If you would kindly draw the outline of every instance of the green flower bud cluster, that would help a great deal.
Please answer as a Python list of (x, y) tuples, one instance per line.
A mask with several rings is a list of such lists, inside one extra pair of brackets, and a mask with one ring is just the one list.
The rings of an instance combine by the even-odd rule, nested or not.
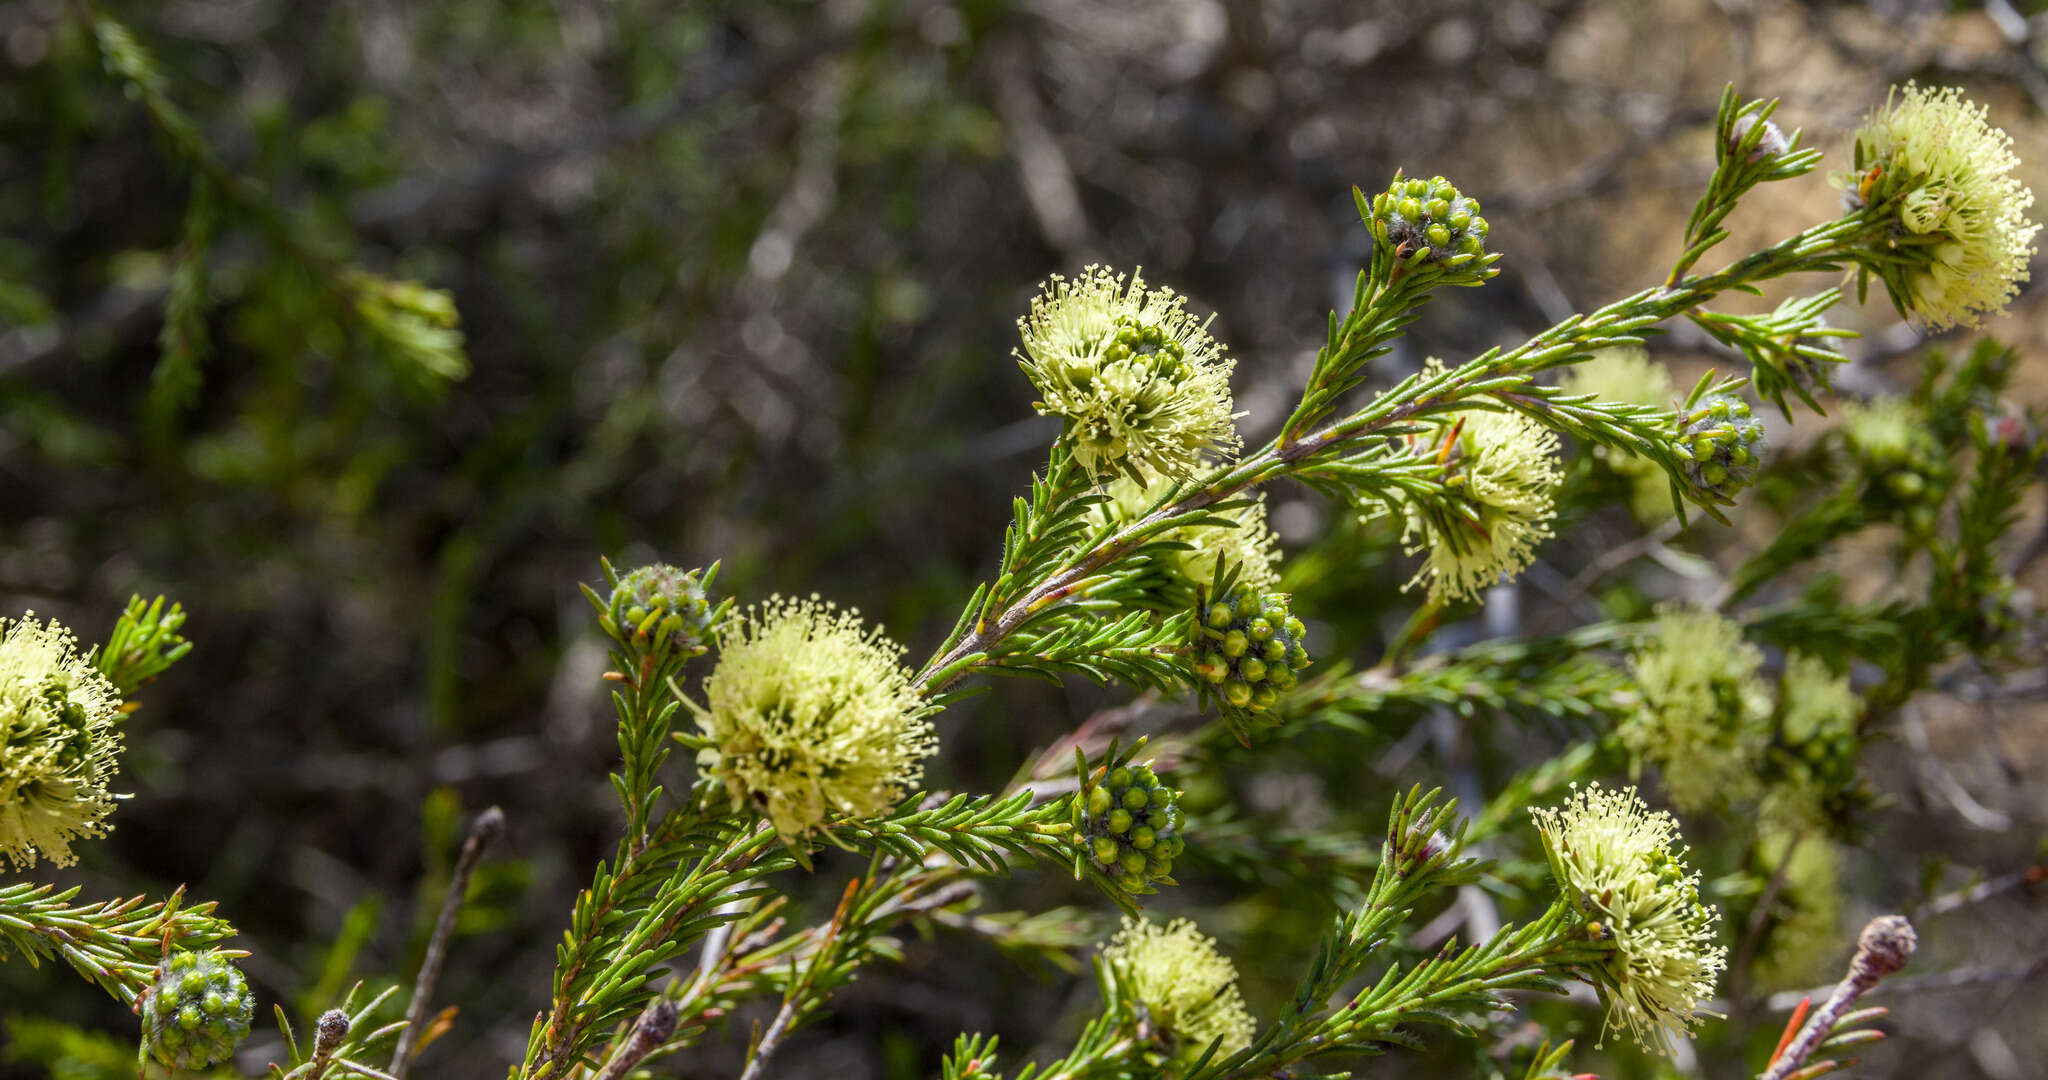
[(1737, 396), (1723, 393), (1709, 395), (1680, 416), (1681, 430), (1674, 449), (1688, 462), (1686, 473), (1699, 490), (1727, 499), (1749, 484), (1758, 470), (1764, 427), (1754, 416), (1748, 402)]
[(1777, 731), (1771, 743), (1763, 772), (1768, 788), (1761, 817), (1770, 826), (1793, 835), (1834, 828), (1849, 820), (1869, 798), (1859, 783), (1857, 764), (1862, 741), (1857, 732), (1864, 705), (1845, 674), (1836, 674), (1822, 660), (1802, 653), (1790, 653), (1780, 682)]
[(1377, 241), (1389, 246), (1396, 257), (1410, 266), (1426, 262), (1456, 269), (1486, 258), (1485, 242), (1490, 228), (1480, 213), (1478, 200), (1463, 196), (1452, 183), (1440, 176), (1427, 180), (1397, 177), (1388, 190), (1373, 197), (1369, 223)]
[(1154, 883), (1175, 884), (1170, 875), (1174, 858), (1185, 849), (1180, 833), (1179, 791), (1161, 782), (1149, 765), (1129, 765), (1112, 768), (1084, 792), (1081, 836), (1090, 856), (1129, 894), (1154, 893)]
[(1890, 397), (1850, 408), (1845, 417), (1843, 431), (1848, 450), (1869, 479), (1871, 493), (1904, 513), (1906, 525), (1923, 535), (1934, 530), (1940, 505), (1954, 481), (1950, 464), (1933, 433), (1907, 400)]
[(702, 655), (731, 603), (713, 606), (705, 592), (716, 578), (717, 566), (705, 571), (684, 571), (668, 564), (649, 564), (618, 578), (606, 606), (604, 621), (607, 631), (623, 643), (642, 648), (663, 650), (686, 657)]
[(219, 949), (194, 952), (176, 952), (160, 966), (157, 979), (141, 999), (142, 1050), (161, 1064), (172, 1069), (198, 1069), (226, 1060), (250, 1030), (254, 1004), (243, 975)]
[(1782, 778), (1772, 795), (1784, 792), (1783, 798), (1766, 799), (1765, 817), (1783, 817), (1789, 822), (1825, 824), (1846, 819), (1869, 798), (1859, 785), (1857, 764), (1862, 742), (1851, 729), (1834, 729), (1814, 733), (1803, 741), (1772, 747), (1771, 766)]
[(1129, 315), (1122, 315), (1117, 318), (1118, 329), (1101, 354), (1101, 364), (1129, 364), (1135, 361), (1149, 363), (1149, 370), (1154, 378), (1176, 381), (1187, 376), (1191, 369), (1185, 345), (1158, 323), (1141, 322)]
[(1227, 598), (1217, 600), (1199, 611), (1193, 634), (1193, 670), (1228, 708), (1254, 714), (1269, 712), (1282, 692), (1293, 687), (1310, 660), (1305, 648), (1305, 626), (1290, 611), (1290, 594), (1239, 589)]

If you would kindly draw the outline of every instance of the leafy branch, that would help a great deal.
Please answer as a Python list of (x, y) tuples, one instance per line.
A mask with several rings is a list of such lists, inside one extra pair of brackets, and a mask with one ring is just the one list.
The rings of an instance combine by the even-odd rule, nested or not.
[(19, 883), (0, 887), (0, 941), (36, 967), (42, 959), (60, 959), (121, 1002), (131, 1005), (154, 981), (166, 945), (203, 946), (231, 937), (237, 932), (229, 923), (213, 916), (214, 901), (184, 906), (182, 887), (164, 901), (146, 902), (143, 897), (74, 905), (79, 887), (58, 892), (53, 886)]
[(1333, 1006), (1332, 998), (1393, 942), (1399, 927), (1428, 893), (1476, 880), (1483, 864), (1461, 856), (1466, 823), (1453, 821), (1457, 804), (1417, 787), (1393, 806), (1379, 866), (1361, 905), (1338, 916), (1282, 1016), (1240, 1053), (1190, 1072), (1190, 1078), (1260, 1077), (1307, 1058), (1340, 1051), (1375, 1053), (1389, 1044), (1414, 1045), (1413, 1037), (1398, 1029), (1406, 1022), (1438, 1023), (1469, 1034), (1470, 1028), (1457, 1012), (1501, 1008), (1498, 992), (1510, 989), (1559, 989), (1544, 967), (1569, 960), (1572, 915), (1565, 905), (1555, 905), (1540, 918), (1519, 928), (1506, 928), (1486, 943), (1459, 949), (1448, 943), (1440, 952), (1404, 971), (1397, 963), (1348, 1001)]
[[(919, 672), (915, 683), (928, 695), (944, 691), (1040, 612), (1075, 595), (1082, 585), (1112, 571), (1163, 531), (1185, 524), (1202, 511), (1248, 488), (1280, 476), (1310, 472), (1356, 453), (1353, 448), (1368, 436), (1394, 434), (1421, 417), (1469, 406), (1473, 399), (1488, 395), (1569, 430), (1639, 451), (1652, 442), (1643, 429), (1652, 413), (1635, 406), (1594, 407), (1568, 400), (1561, 407), (1550, 394), (1521, 393), (1537, 372), (1580, 359), (1591, 349), (1640, 342), (1638, 331), (1728, 291), (1792, 273), (1836, 269), (1857, 255), (1858, 245), (1885, 226), (1867, 209), (1812, 227), (1717, 271), (1637, 293), (1586, 315), (1573, 315), (1513, 349), (1493, 349), (1454, 369), (1413, 375), (1360, 410), (1300, 438), (1276, 439), (1237, 463), (1218, 466), (1173, 499), (1121, 528), (1099, 533), (1052, 558), (1036, 558), (1028, 575), (1006, 558), (1003, 590), (978, 590), (953, 633)], [(1714, 496), (1689, 485), (1683, 494), (1714, 514)], [(1659, 462), (1675, 474), (1677, 458)], [(1357, 473), (1369, 472), (1369, 462), (1359, 459)], [(1058, 515), (1049, 491), (1047, 515)]]
[(174, 602), (166, 609), (164, 596), (145, 603), (140, 596), (133, 596), (128, 603), (96, 660), (98, 668), (125, 698), (189, 653), (192, 646), (179, 632), (186, 617), (181, 605)]
[(448, 293), (413, 282), (391, 280), (327, 252), (324, 244), (292, 219), (256, 182), (237, 173), (201, 138), (193, 121), (171, 97), (168, 79), (158, 61), (125, 25), (98, 12), (88, 0), (72, 0), (73, 9), (96, 42), (104, 67), (151, 121), (174, 163), (186, 171), (193, 185), (193, 198), (173, 275), (166, 325), (160, 340), (165, 354), (157, 376), (159, 409), (184, 403), (198, 386), (198, 365), (207, 350), (203, 315), (206, 279), (204, 260), (218, 231), (219, 212), (226, 209), (256, 225), (276, 249), (320, 279), (337, 314), (368, 332), (369, 336), (432, 385), (465, 377), (469, 368), (457, 312)]

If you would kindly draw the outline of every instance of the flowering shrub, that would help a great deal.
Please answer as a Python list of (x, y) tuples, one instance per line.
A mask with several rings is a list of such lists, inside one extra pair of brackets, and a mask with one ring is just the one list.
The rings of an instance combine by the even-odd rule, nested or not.
[[(2005, 137), (1956, 94), (1909, 87), (1859, 131), (1842, 214), (1703, 274), (1694, 268), (1729, 237), (1721, 224), (1755, 186), (1804, 178), (1821, 158), (1771, 121), (1776, 102), (1722, 100), (1711, 175), (1667, 280), (1511, 345), (1366, 386), (1436, 288), (1484, 286), (1506, 261), (1477, 202), (1445, 178), (1398, 177), (1355, 204), (1376, 245), (1274, 437), (1251, 447), (1240, 436), (1225, 352), (1182, 295), (1106, 267), (1051, 278), (1019, 324), (1021, 369), (1060, 428), (983, 581), (923, 662), (861, 614), (820, 598), (735, 604), (710, 571), (641, 566), (584, 589), (607, 642), (622, 836), (574, 905), (513, 1077), (619, 1080), (703, 1040), (718, 1022), (757, 999), (774, 1007), (747, 1039), (743, 1080), (764, 1074), (791, 1033), (826, 1014), (841, 988), (897, 954), (905, 926), (941, 924), (1063, 962), (1090, 954), (1098, 990), (1076, 1035), (1009, 1076), (1273, 1077), (1424, 1042), (1424, 1026), (1511, 1049), (1503, 1015), (1578, 985), (1605, 1010), (1595, 1025), (1664, 1055), (1716, 1021), (1724, 978), (1770, 938), (1773, 963), (1829, 934), (1831, 851), (1854, 836), (1870, 797), (1857, 755), (1948, 658), (2003, 663), (2027, 615), (1992, 555), (2043, 455), (2032, 419), (1985, 420), (2011, 359), (1992, 345), (1936, 367), (1909, 402), (1860, 407), (1811, 467), (1835, 489), (1789, 509), (1783, 529), (1704, 603), (1598, 618), (1563, 635), (1462, 644), (1436, 636), (1533, 568), (1566, 503), (1570, 463), (1596, 460), (1623, 482), (1637, 517), (1724, 520), (1767, 476), (1770, 440), (1760, 407), (1829, 404), (1835, 287), (1747, 316), (1706, 306), (1793, 274), (1851, 271), (1926, 327), (1976, 322), (2023, 282), (2034, 231)], [(60, 862), (108, 824), (127, 699), (184, 653), (180, 609), (136, 601), (100, 651), (81, 657), (66, 630), (24, 617), (0, 639), (0, 848), (21, 871)], [(1347, 794), (1389, 803), (1381, 835), (1245, 838), (1204, 772), (1224, 754), (1258, 754), (1321, 724), (1366, 731), (1416, 713), (1484, 708), (1547, 719), (1569, 734), (1498, 791), (1365, 790)], [(76, 900), (76, 890), (0, 886), (0, 950), (68, 966), (137, 1011), (141, 1061), (177, 1071), (226, 1060), (253, 1020), (232, 926), (205, 903)], [(1339, 508), (1341, 558), (1417, 556), (1415, 610), (1379, 657), (1322, 655), (1267, 520), (1262, 488), (1283, 480), (1306, 486)], [(945, 713), (993, 678), (1016, 675), (1114, 685), (1173, 715), (1148, 727), (1098, 714), (991, 792), (926, 788), (929, 761), (958, 736)], [(284, 1022), (271, 1065), (288, 1078), (403, 1076), (454, 1015), (432, 1013), (434, 984), (465, 889), (458, 874), (399, 1019), (379, 1015), (398, 988), (328, 1010), (303, 1044)], [(1346, 868), (1316, 877), (1337, 911), (1312, 957), (1230, 954), (1200, 919), (1153, 920), (1192, 864), (1217, 878), (1296, 872), (1311, 855)], [(1776, 1076), (1828, 1069), (1821, 1049), (1871, 1037), (1851, 1003), (1908, 962), (1916, 939), (1903, 919), (1872, 922), (1841, 987), (1759, 1067)], [(455, 313), (445, 294), (348, 270), (338, 278), (361, 325), (429, 373), (460, 369)], [(1756, 600), (1853, 532), (1896, 524), (1924, 592), (1870, 607), (1815, 586)], [(974, 914), (983, 882), (1034, 869), (1088, 882), (1097, 914), (1122, 910), (1124, 928), (1093, 949), (1036, 912)], [(1751, 814), (1765, 822), (1753, 850), (1770, 884), (1720, 889), (1694, 865), (1682, 828)], [(1645, 343), (1655, 325), (1682, 317), (1750, 365), (1748, 374), (1705, 376), (1681, 398)], [(100, 44), (171, 136), (188, 140), (131, 39), (107, 23)], [(839, 850), (860, 864), (829, 913), (806, 913), (785, 894)], [(948, 1080), (1004, 1076), (995, 1039), (965, 1034), (937, 1071)], [(1416, 924), (1494, 897), (1515, 908), (1507, 920), (1467, 919), (1464, 942)], [(1524, 1066), (1527, 1077), (1563, 1076), (1569, 1045), (1542, 1041)], [(467, 875), (504, 821), (481, 816), (457, 864)], [(1263, 998), (1239, 985), (1246, 972), (1294, 987)], [(1605, 788), (1594, 779), (1626, 771), (1637, 788)]]

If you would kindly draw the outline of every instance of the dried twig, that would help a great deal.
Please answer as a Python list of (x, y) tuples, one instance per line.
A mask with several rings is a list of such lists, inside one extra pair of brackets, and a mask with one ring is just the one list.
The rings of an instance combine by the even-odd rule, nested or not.
[(849, 882), (834, 915), (828, 924), (809, 966), (785, 995), (784, 1000), (776, 1015), (753, 1049), (740, 1080), (758, 1080), (768, 1061), (794, 1024), (805, 1003), (820, 964), (826, 962), (833, 942), (843, 930), (853, 901), (863, 883), (857, 878)]
[(2040, 864), (1981, 882), (1973, 886), (1932, 898), (1915, 909), (1910, 916), (1917, 922), (1935, 916), (1946, 914), (2004, 894), (2048, 881), (2048, 864)]
[[(2014, 967), (1971, 966), (1949, 971), (1889, 980), (1876, 992), (1888, 997), (1905, 996), (1920, 993), (2005, 985), (2025, 982), (2048, 973), (2048, 954), (2041, 954), (2023, 966)], [(1773, 994), (1764, 1004), (1769, 1012), (1782, 1013), (1795, 1009), (1801, 999), (1829, 991), (1825, 987), (1812, 990), (1790, 991)], [(1718, 1011), (1725, 1003), (1709, 1002)]]
[(1090, 249), (1093, 235), (1082, 204), (1073, 168), (1045, 121), (1031, 79), (1032, 66), (1022, 44), (1014, 41), (995, 51), (994, 72), (997, 107), (1010, 134), (1026, 202), (1048, 243), (1070, 256)]
[(2013, 824), (2011, 816), (1981, 804), (1934, 753), (1928, 733), (1917, 709), (1909, 705), (1899, 710), (1900, 730), (1906, 737), (1923, 791), (1948, 803), (1968, 825), (1982, 831), (2001, 832), (2010, 830)]
[(1770, 908), (1781, 893), (1788, 879), (1793, 857), (1804, 838), (1804, 833), (1795, 833), (1780, 857), (1779, 864), (1750, 914), (1730, 974), (1730, 997), (1739, 1010), (1747, 999), (1747, 974), (1768, 920)]
[(504, 829), (505, 817), (501, 809), (493, 806), (479, 815), (472, 824), (463, 846), (417, 976), (407, 1010), (405, 1026), (399, 1034), (389, 1071), (397, 1080), (404, 1080), (418, 1042), (429, 1004), (444, 962), (454, 927), (472, 875), (486, 847)]

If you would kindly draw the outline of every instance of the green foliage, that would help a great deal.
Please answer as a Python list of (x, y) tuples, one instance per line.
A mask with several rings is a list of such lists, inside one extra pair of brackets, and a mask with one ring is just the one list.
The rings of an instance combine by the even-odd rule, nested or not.
[(142, 898), (74, 904), (80, 888), (57, 891), (53, 886), (21, 882), (0, 887), (0, 943), (34, 967), (46, 959), (58, 959), (123, 1003), (133, 1003), (155, 980), (165, 946), (204, 947), (234, 936), (234, 927), (212, 915), (215, 904), (208, 902), (184, 906), (182, 888), (165, 901), (147, 902)]
[[(651, 564), (585, 589), (608, 653), (620, 837), (574, 900), (514, 1080), (621, 1076), (704, 1041), (749, 1005), (771, 1010), (745, 1037), (745, 1080), (871, 967), (907, 957), (902, 931), (966, 935), (1073, 971), (1102, 898), (1128, 913), (1190, 867), (1330, 918), (1304, 957), (1276, 929), (1258, 959), (1294, 965), (1291, 991), (1269, 1022), (1254, 1026), (1216, 941), (1176, 922), (1180, 962), (1141, 972), (1111, 944), (1092, 964), (1100, 1003), (1050, 1062), (1021, 1066), (1014, 1080), (1144, 1076), (1249, 1080), (1425, 1044), (1427, 1027), (1470, 1042), (1505, 1038), (1497, 1016), (1574, 978), (1592, 983), (1631, 1027), (1685, 1031), (1715, 987), (1701, 945), (1711, 924), (1669, 819), (1636, 800), (1568, 844), (1575, 811), (1539, 813), (1542, 860), (1524, 814), (1581, 781), (1656, 762), (1665, 793), (1702, 816), (1749, 813), (1834, 841), (1870, 811), (1860, 756), (1898, 710), (1959, 656), (1987, 665), (2018, 659), (2026, 618), (2001, 557), (2043, 460), (2037, 422), (1998, 407), (2013, 360), (1993, 344), (1936, 360), (1898, 418), (1908, 437), (1826, 436), (1799, 460), (1767, 464), (1747, 387), (1788, 415), (1788, 391), (1819, 412), (1844, 331), (1825, 322), (1839, 290), (1791, 299), (1767, 315), (1721, 314), (1704, 305), (1798, 273), (1879, 266), (1888, 285), (1931, 272), (1941, 253), (1920, 242), (1874, 253), (1893, 226), (1861, 206), (1704, 274), (1693, 268), (1730, 235), (1724, 222), (1756, 185), (1805, 176), (1820, 158), (1772, 124), (1776, 101), (1740, 102), (1730, 88), (1715, 115), (1715, 166), (1665, 282), (1465, 359), (1400, 376), (1377, 370), (1440, 286), (1481, 286), (1498, 271), (1479, 204), (1446, 180), (1403, 178), (1355, 207), (1377, 245), (1271, 441), (1237, 452), (1236, 436), (1185, 438), (1167, 467), (1067, 425), (1013, 510), (995, 566), (915, 673), (876, 632), (859, 640), (887, 663), (821, 665), (818, 739), (843, 732), (880, 668), (903, 697), (876, 707), (919, 726), (1002, 674), (1120, 686), (1144, 696), (1090, 717), (998, 791), (890, 789), (867, 805), (821, 794), (839, 767), (794, 776), (820, 812), (784, 828), (764, 791), (719, 774), (738, 760), (776, 774), (802, 746), (733, 744), (675, 719), (729, 706), (771, 725), (792, 711), (786, 698), (723, 682), (760, 626), (708, 592), (720, 574)], [(359, 514), (386, 477), (378, 449), (354, 450), (356, 429), (393, 403), (427, 399), (470, 370), (452, 294), (364, 267), (320, 215), (288, 207), (224, 157), (174, 100), (178, 84), (125, 26), (77, 6), (102, 64), (149, 121), (189, 201), (168, 267), (149, 416), (164, 441), (210, 484), (294, 484), (303, 459), (328, 459), (344, 482), (314, 497)], [(1470, 578), (1416, 606), (1370, 665), (1338, 659), (1307, 679), (1309, 626), (1342, 657), (1376, 615), (1316, 609), (1320, 572), (1289, 593), (1219, 554), (1207, 582), (1186, 580), (1195, 531), (1244, 527), (1264, 487), (1293, 479), (1350, 522), (1398, 513), (1435, 546), (1470, 555), (1494, 543), (1526, 556), (1552, 533), (1561, 438), (1663, 472), (1674, 497), (1713, 516), (1758, 498), (1785, 518), (1712, 597), (1717, 649), (1679, 653), (1676, 665), (1741, 661), (1685, 723), (1728, 739), (1741, 782), (1683, 785), (1709, 772), (1673, 733), (1644, 655), (1686, 642), (1628, 582), (1607, 617), (1569, 580), (1537, 632), (1477, 641), (1458, 604), (1532, 566), (1530, 558), (1475, 560)], [(74, 903), (78, 890), (0, 886), (0, 945), (31, 962), (59, 958), (123, 1003), (141, 1005), (157, 1059), (179, 1067), (215, 1061), (248, 1026), (241, 992), (186, 1017), (177, 959), (234, 933), (206, 904)], [(172, 421), (206, 409), (208, 363), (253, 341), (260, 353), (355, 361), (331, 425), (246, 402), (243, 425), (179, 445)], [(1558, 379), (1597, 350), (1638, 344), (1679, 314), (1752, 365), (1748, 379), (1707, 373), (1676, 408), (1573, 391)], [(1164, 384), (1190, 379), (1184, 338), (1115, 318), (1055, 373), (1035, 348), (1027, 373), (1084, 399), (1111, 367), (1138, 382), (1114, 397), (1121, 431), (1144, 430)], [(434, 678), (451, 679), (462, 605), (526, 503), (524, 494), (435, 541), (438, 579), (421, 602)], [(404, 1025), (375, 1023), (397, 986), (356, 1005), (360, 982), (302, 1043), (277, 1006), (286, 1080), (383, 1073), (362, 1060)], [(124, 695), (189, 653), (180, 606), (132, 599), (96, 664)], [(1891, 558), (1909, 587), (1856, 605), (1808, 567), (1878, 526), (1897, 527)], [(373, 893), (350, 909), (296, 1002), (315, 1013), (362, 970), (385, 911)], [(1397, 782), (1357, 747), (1432, 739), (1466, 804)], [(310, 156), (339, 168), (374, 152), (383, 113), (366, 103), (304, 135)], [(1344, 784), (1334, 811), (1255, 791), (1232, 771), (1284, 760)], [(478, 435), (458, 469), (475, 483), (548, 434), (546, 417), (522, 417)], [(78, 1030), (30, 1024), (22, 1059), (96, 1076), (106, 1048)], [(1477, 491), (1488, 454), (1523, 462), (1520, 533)], [(1067, 907), (1058, 873), (1033, 883), (1032, 909), (1008, 910), (1003, 879), (1024, 868), (1063, 869), (1105, 894)], [(812, 90), (862, 125), (881, 109), (856, 64)], [(621, 399), (585, 435), (609, 451), (649, 430), (653, 405)], [(425, 1021), (443, 937), (424, 932), (413, 1051), (452, 1028), (451, 1013)], [(1221, 980), (1194, 1004), (1232, 1003), (1223, 1023), (1189, 1025), (1190, 1003), (1152, 983), (1175, 971)], [(961, 1037), (939, 1069), (943, 1078), (998, 1077), (995, 1038)], [(1761, 849), (1734, 895), (1776, 932)], [(430, 844), (451, 847), (457, 800), (438, 786), (425, 815)], [(1362, 564), (1393, 539), (1367, 524), (1345, 534), (1334, 558)], [(775, 248), (712, 243), (713, 255), (770, 278)], [(825, 633), (814, 619), (764, 666), (788, 674)], [(252, 232), (265, 250), (232, 291), (215, 271), (247, 247)], [(1523, 1075), (1557, 1077), (1570, 1044), (1543, 1042)], [(423, 898), (470, 881), (433, 854)], [(895, 512), (828, 491), (834, 521)], [(1357, 820), (1378, 787), (1392, 794), (1383, 834)], [(1110, 475), (1134, 481), (1144, 507), (1114, 506)], [(1526, 437), (1505, 448), (1472, 434), (1505, 421)], [(603, 492), (569, 484), (561, 503), (583, 515)], [(805, 904), (803, 881), (832, 882), (836, 904)], [(0, 307), (39, 316), (37, 296), (0, 293)], [(202, 1046), (171, 1045), (170, 1023), (205, 1032)], [(1003, 753), (1001, 720), (984, 714), (987, 754)], [(798, 195), (749, 218), (801, 216)], [(871, 321), (915, 299), (876, 295)], [(1227, 385), (1199, 403), (1228, 421)], [(1186, 341), (1198, 324), (1164, 293)], [(522, 470), (527, 494), (561, 478)], [(1470, 941), (1411, 924), (1467, 925)], [(686, 158), (711, 148), (657, 140)], [(266, 385), (290, 398), (296, 371)], [(1027, 322), (1027, 349), (1053, 339)]]
[(122, 695), (127, 696), (160, 674), (188, 653), (192, 646), (179, 632), (186, 618), (181, 605), (175, 602), (166, 607), (162, 595), (146, 603), (139, 595), (130, 599), (97, 659), (99, 669)]
[(52, 1080), (132, 1080), (135, 1075), (135, 1055), (128, 1041), (61, 1022), (23, 1014), (8, 1014), (4, 1021), (8, 1038), (0, 1051), (0, 1061), (37, 1066), (47, 1071)]

